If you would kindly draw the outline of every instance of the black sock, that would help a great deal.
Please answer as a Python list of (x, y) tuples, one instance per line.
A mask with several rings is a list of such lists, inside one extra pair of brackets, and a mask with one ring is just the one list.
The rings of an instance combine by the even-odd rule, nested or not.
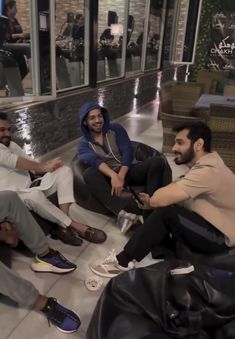
[(45, 257), (52, 256), (54, 252), (55, 251), (50, 248), (49, 249), (49, 252), (47, 254), (42, 256), (43, 255), (38, 255), (39, 258), (44, 258)]
[(121, 265), (119, 266), (128, 267), (129, 262), (133, 260), (127, 255), (125, 251), (123, 251), (121, 252), (116, 256), (119, 264)]

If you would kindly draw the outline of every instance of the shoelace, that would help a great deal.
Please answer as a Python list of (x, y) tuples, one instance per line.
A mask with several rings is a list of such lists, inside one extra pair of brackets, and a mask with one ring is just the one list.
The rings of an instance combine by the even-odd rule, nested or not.
[(42, 311), (46, 316), (47, 317), (49, 328), (51, 324), (51, 320), (53, 319), (57, 322), (55, 323), (62, 323), (64, 319), (65, 315), (61, 310), (55, 308), (57, 304), (58, 306), (57, 299), (53, 298), (48, 298), (48, 301), (45, 307)]
[(112, 251), (110, 251), (108, 257), (104, 259), (103, 263), (101, 264), (106, 264), (115, 263), (113, 262), (117, 263), (116, 254), (115, 249), (112, 249)]

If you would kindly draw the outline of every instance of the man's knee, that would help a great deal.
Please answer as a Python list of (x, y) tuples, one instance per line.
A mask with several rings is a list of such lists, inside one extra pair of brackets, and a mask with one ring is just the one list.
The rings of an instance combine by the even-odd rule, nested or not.
[(1, 192), (0, 193), (0, 197), (1, 211), (0, 222), (2, 222), (9, 213), (11, 213), (13, 206), (14, 208), (20, 206), (21, 206), (22, 203), (17, 193), (12, 191), (3, 191)]
[(159, 170), (163, 170), (165, 167), (166, 163), (164, 158), (160, 156), (155, 156), (149, 159), (149, 165), (151, 169)]
[(27, 194), (27, 196), (23, 198), (24, 202), (27, 206), (27, 207), (31, 209), (36, 205), (39, 203), (39, 204), (43, 202), (47, 199), (45, 195), (42, 191), (36, 190), (32, 190), (31, 192)]
[(164, 220), (169, 218), (169, 216), (175, 215), (175, 206), (173, 205), (169, 205), (171, 206), (159, 207), (157, 208), (153, 210), (153, 211), (147, 219), (150, 218), (154, 219), (156, 222), (160, 220)]
[(19, 198), (16, 192), (10, 191), (4, 191), (0, 192), (1, 205), (3, 202), (7, 202), (5, 201), (9, 202), (13, 200), (16, 201), (14, 200), (19, 200)]
[(73, 176), (72, 169), (68, 166), (62, 165), (64, 166), (62, 166), (56, 170), (56, 174), (62, 178), (66, 178), (71, 177)]
[(94, 182), (96, 178), (99, 173), (96, 168), (90, 167), (88, 167), (83, 173), (83, 177), (86, 183), (89, 183), (87, 184)]

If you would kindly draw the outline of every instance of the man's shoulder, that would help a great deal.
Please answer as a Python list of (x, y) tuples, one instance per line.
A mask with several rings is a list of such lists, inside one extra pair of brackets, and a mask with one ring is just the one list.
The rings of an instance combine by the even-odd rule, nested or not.
[(8, 147), (3, 144), (0, 143), (0, 148), (2, 152), (13, 152), (14, 154), (14, 150), (19, 149), (21, 149), (16, 143), (11, 141), (9, 146)]
[(108, 131), (110, 130), (116, 132), (122, 131), (126, 131), (125, 129), (121, 124), (117, 123), (110, 123)]
[(79, 139), (78, 144), (78, 146), (84, 145), (88, 145), (89, 143), (89, 141), (83, 136)]

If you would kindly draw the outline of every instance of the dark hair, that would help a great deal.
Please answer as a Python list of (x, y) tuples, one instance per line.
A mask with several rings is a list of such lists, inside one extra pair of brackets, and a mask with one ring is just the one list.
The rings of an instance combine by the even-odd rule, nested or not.
[(210, 152), (211, 150), (211, 132), (210, 128), (204, 123), (202, 122), (190, 123), (192, 122), (187, 122), (173, 128), (173, 131), (177, 133), (185, 129), (189, 130), (189, 132), (187, 136), (189, 140), (193, 143), (194, 143), (200, 138), (204, 139), (204, 144), (203, 148), (205, 152)]
[(8, 120), (7, 114), (3, 112), (0, 112), (0, 120)]

